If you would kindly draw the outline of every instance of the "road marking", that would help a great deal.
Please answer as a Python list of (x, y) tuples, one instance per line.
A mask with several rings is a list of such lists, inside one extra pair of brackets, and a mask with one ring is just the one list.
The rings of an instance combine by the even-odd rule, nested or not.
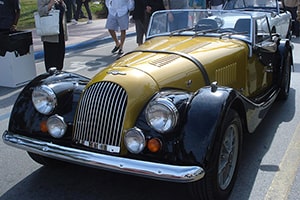
[(280, 170), (276, 173), (274, 178), (272, 182), (264, 199), (267, 200), (284, 200), (288, 199), (288, 197), (290, 190), (295, 178), (297, 171), (298, 168), (300, 164), (300, 124), (298, 124), (298, 125), (293, 135), (293, 136), (281, 163), (280, 162), (279, 168)]

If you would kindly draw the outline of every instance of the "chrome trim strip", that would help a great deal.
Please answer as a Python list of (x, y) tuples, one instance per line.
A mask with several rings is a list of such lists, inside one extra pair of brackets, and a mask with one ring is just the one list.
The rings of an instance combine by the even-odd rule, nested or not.
[(201, 167), (197, 166), (181, 166), (157, 163), (113, 156), (96, 153), (58, 145), (27, 137), (5, 131), (2, 137), (3, 141), (8, 145), (31, 152), (44, 156), (50, 157), (70, 162), (87, 166), (119, 172), (134, 175), (155, 179), (174, 182), (183, 183), (193, 182), (202, 179), (205, 173)]

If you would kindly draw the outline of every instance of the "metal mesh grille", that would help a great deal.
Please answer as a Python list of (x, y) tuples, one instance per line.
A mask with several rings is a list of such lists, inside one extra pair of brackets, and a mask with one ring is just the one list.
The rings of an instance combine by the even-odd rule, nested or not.
[(127, 95), (125, 90), (117, 84), (109, 82), (100, 82), (89, 87), (83, 94), (78, 107), (77, 114), (75, 119), (73, 140), (75, 143), (84, 145), (93, 148), (117, 153), (120, 152), (120, 147), (122, 132), (124, 118), (127, 102)]

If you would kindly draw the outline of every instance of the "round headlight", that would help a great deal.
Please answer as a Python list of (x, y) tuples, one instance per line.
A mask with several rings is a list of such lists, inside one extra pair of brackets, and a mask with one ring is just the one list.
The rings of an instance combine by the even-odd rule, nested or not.
[(57, 100), (56, 96), (54, 92), (50, 87), (45, 85), (41, 85), (41, 86), (35, 88), (32, 93), (32, 101), (34, 106), (37, 111), (43, 114), (51, 114), (51, 113), (55, 108), (57, 104)]
[(63, 117), (62, 117), (58, 115), (54, 115), (50, 117), (49, 118), (47, 121), (47, 125), (48, 131), (51, 136), (55, 138), (59, 138), (63, 137), (67, 129), (67, 126), (65, 122), (64, 121)]
[(124, 141), (127, 149), (132, 153), (138, 154), (139, 153), (143, 150), (146, 144), (145, 136), (144, 135), (140, 129), (136, 128), (130, 128), (125, 134)]
[(176, 126), (179, 116), (178, 111), (176, 107), (172, 102), (167, 99), (163, 98), (159, 98), (149, 103), (146, 109), (146, 118), (147, 122), (152, 128), (161, 133), (169, 132), (170, 131)]

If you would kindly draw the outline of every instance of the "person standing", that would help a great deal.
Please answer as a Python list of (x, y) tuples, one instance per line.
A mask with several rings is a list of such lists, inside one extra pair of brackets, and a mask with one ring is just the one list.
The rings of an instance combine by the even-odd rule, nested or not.
[[(118, 54), (123, 54), (123, 47), (126, 37), (126, 30), (128, 29), (129, 25), (129, 12), (134, 10), (134, 0), (105, 0), (105, 3), (108, 9), (108, 15), (105, 27), (107, 28), (109, 32), (115, 43), (115, 46), (111, 52), (114, 53), (118, 51)], [(116, 33), (119, 29), (121, 31), (121, 35), (120, 42), (118, 39)]]
[(292, 35), (297, 36), (295, 37), (299, 37), (299, 21), (297, 19), (297, 8), (300, 4), (300, 0), (284, 0), (284, 4), (287, 10), (291, 13), (292, 17)]
[(45, 36), (41, 36), (41, 40), (43, 41), (44, 55), (44, 60), (46, 71), (48, 71), (51, 67), (55, 67), (59, 70), (63, 69), (65, 54), (65, 42), (67, 39), (67, 29), (65, 17), (66, 6), (63, 0), (38, 0), (38, 12), (40, 16), (43, 16), (48, 15), (49, 11), (54, 8), (55, 9), (60, 11), (59, 18), (59, 25), (60, 33), (57, 35)]
[(78, 22), (79, 17), (82, 11), (81, 9), (82, 7), (82, 3), (85, 7), (86, 11), (88, 15), (88, 19), (87, 24), (93, 23), (92, 22), (92, 16), (91, 11), (89, 5), (90, 0), (76, 0), (77, 8), (75, 15), (75, 21), (74, 19), (73, 24), (77, 24)]
[(20, 9), (21, 9), (20, 5), (19, 0), (0, 0), (0, 32), (10, 34), (8, 33), (16, 31), (17, 24), (20, 16)]

